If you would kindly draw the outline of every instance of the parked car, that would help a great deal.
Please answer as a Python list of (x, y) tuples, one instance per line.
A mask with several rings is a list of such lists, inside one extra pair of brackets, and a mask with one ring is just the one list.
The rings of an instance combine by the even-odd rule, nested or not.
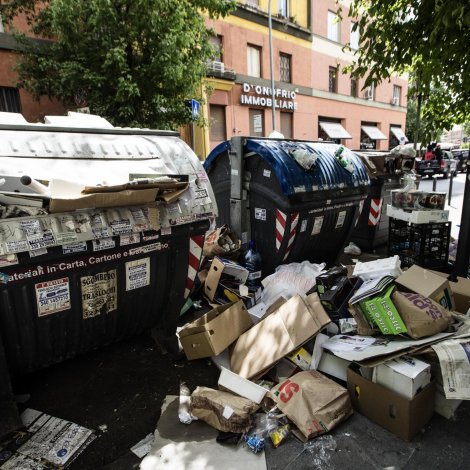
[(440, 161), (436, 159), (427, 160), (421, 159), (415, 159), (415, 172), (422, 176), (427, 176), (431, 177), (436, 174), (441, 174), (444, 178), (448, 178), (452, 173), (455, 177), (458, 171), (457, 167), (459, 162), (450, 151), (442, 151), (443, 157)]
[(470, 150), (468, 148), (466, 149), (462, 149), (458, 148), (460, 149), (455, 149), (451, 151), (453, 155), (458, 161), (457, 171), (466, 171), (466, 163), (469, 158), (469, 154)]

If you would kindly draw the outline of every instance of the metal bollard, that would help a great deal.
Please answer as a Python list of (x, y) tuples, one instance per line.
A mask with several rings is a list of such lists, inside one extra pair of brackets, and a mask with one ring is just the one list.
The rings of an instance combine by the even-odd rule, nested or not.
[(452, 192), (453, 188), (453, 181), (454, 175), (453, 171), (450, 175), (449, 185), (448, 196), (448, 205), (451, 205)]
[(437, 179), (435, 175), (432, 176), (433, 180), (433, 184), (432, 191), (434, 192), (436, 191)]

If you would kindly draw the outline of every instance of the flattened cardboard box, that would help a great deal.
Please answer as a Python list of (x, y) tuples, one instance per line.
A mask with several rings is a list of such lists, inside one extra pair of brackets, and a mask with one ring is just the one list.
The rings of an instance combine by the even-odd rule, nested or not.
[(413, 265), (396, 279), (396, 283), (399, 291), (401, 286), (406, 290), (417, 293), (430, 298), (449, 310), (454, 309), (454, 302), (451, 289), (448, 280), (443, 278), (432, 271), (416, 265)]
[(253, 325), (245, 306), (241, 300), (235, 303), (218, 306), (201, 317), (188, 325), (184, 329), (179, 332), (180, 339), (184, 352), (189, 360), (214, 356), (219, 354), (231, 344), (244, 332)]
[(297, 295), (285, 302), (281, 307), (241, 336), (235, 344), (231, 354), (231, 370), (245, 378), (251, 379), (272, 366), (286, 355), (294, 351), (317, 333), (331, 321), (321, 304), (317, 293), (310, 295), (305, 299)]
[(154, 203), (158, 193), (158, 189), (151, 189), (131, 190), (127, 189), (122, 191), (114, 192), (108, 192), (89, 194), (85, 194), (77, 198), (64, 199), (56, 198), (51, 199), (49, 205), (49, 213), (55, 213), (65, 212), (79, 209), (94, 208), (122, 207), (136, 205), (144, 205)]
[(347, 384), (351, 399), (353, 408), (371, 420), (404, 440), (409, 441), (422, 429), (431, 418), (434, 412), (434, 383), (431, 383), (410, 400), (378, 384), (371, 382), (349, 367), (347, 373)]

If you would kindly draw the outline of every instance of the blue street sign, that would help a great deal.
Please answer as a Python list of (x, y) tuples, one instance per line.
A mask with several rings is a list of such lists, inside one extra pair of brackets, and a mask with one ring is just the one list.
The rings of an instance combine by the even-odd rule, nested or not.
[(199, 117), (200, 111), (200, 102), (194, 99), (191, 100), (191, 105), (192, 115), (193, 119), (197, 119)]

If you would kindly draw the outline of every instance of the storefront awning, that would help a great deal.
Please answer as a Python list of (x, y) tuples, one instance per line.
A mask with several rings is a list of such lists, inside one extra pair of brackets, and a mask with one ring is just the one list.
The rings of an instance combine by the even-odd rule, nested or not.
[(399, 127), (391, 126), (390, 129), (391, 131), (400, 143), (404, 139), (405, 142), (409, 141), (408, 140), (402, 129)]
[(361, 129), (367, 134), (370, 139), (375, 140), (387, 140), (387, 137), (375, 126), (361, 126)]
[(344, 128), (340, 123), (324, 122), (319, 121), (320, 126), (328, 136), (333, 139), (351, 139), (352, 137)]

